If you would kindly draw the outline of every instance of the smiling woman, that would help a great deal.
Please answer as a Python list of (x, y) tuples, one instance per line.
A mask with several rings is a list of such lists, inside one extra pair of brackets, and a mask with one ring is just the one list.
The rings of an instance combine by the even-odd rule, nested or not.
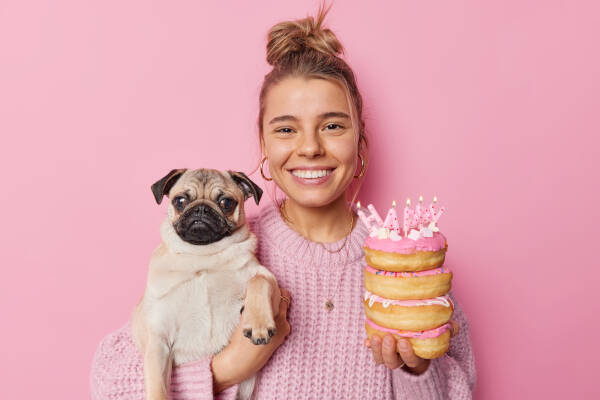
[[(430, 361), (416, 356), (409, 342), (404, 339), (395, 340), (389, 333), (383, 340), (364, 341), (363, 271), (366, 266), (363, 245), (368, 233), (366, 226), (357, 219), (353, 204), (368, 164), (368, 145), (362, 113), (362, 100), (351, 67), (341, 58), (342, 46), (331, 30), (321, 27), (327, 11), (321, 8), (317, 17), (279, 23), (272, 27), (268, 35), (267, 60), (274, 68), (265, 77), (259, 97), (258, 130), (262, 154), (261, 173), (286, 195), (283, 201), (265, 209), (248, 222), (260, 241), (258, 258), (275, 276), (283, 292), (274, 340), (263, 346), (255, 346), (244, 337), (239, 326), (233, 333), (229, 344), (213, 357), (175, 368), (173, 378), (180, 398), (234, 397), (240, 382), (259, 372), (252, 398), (260, 399), (287, 398), (360, 399), (396, 399), (411, 398), (470, 399), (474, 385), (475, 373), (467, 320), (455, 298), (453, 336), (449, 351), (440, 358)], [(97, 353), (100, 360), (117, 352), (113, 337), (105, 350)], [(118, 337), (131, 351), (126, 330)], [(183, 394), (190, 388), (189, 397)]]
[(266, 98), (265, 121), (262, 138), (263, 151), (269, 162), (269, 172), (280, 188), (288, 195), (289, 201), (305, 207), (320, 207), (338, 199), (345, 200), (343, 195), (356, 172), (356, 164), (358, 149), (358, 136), (355, 132), (344, 90), (340, 84), (329, 80), (300, 77), (292, 77), (282, 81), (270, 89)]

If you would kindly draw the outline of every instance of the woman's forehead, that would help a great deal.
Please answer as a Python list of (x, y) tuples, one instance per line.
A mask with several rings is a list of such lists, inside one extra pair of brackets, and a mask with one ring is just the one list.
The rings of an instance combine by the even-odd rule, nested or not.
[(301, 118), (313, 118), (328, 112), (343, 112), (349, 115), (349, 110), (347, 98), (343, 87), (338, 83), (329, 80), (313, 78), (286, 78), (270, 88), (266, 98), (265, 111), (265, 119), (267, 123), (274, 117), (281, 115), (291, 115)]

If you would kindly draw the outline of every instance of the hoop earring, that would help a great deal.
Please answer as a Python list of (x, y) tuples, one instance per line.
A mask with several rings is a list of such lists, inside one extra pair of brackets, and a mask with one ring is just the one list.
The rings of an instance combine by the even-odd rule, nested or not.
[(361, 169), (359, 175), (355, 175), (354, 178), (359, 178), (363, 176), (365, 171), (365, 164), (363, 159), (360, 153), (358, 153), (358, 155), (361, 161)]
[(265, 156), (262, 160), (260, 166), (260, 171), (263, 178), (264, 179), (267, 181), (272, 181), (272, 178), (267, 178), (264, 173), (263, 170), (264, 161), (268, 158)]

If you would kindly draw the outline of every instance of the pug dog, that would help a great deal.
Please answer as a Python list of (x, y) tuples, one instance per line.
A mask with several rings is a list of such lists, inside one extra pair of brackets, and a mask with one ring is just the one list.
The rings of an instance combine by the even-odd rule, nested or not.
[[(151, 255), (145, 292), (132, 314), (132, 334), (136, 345), (143, 355), (143, 366), (146, 395), (149, 400), (167, 399), (172, 367), (218, 353), (227, 345), (236, 326), (241, 322), (244, 335), (257, 345), (267, 344), (275, 333), (275, 318), (279, 308), (280, 292), (275, 278), (255, 257), (257, 239), (245, 222), (244, 201), (252, 196), (258, 205), (263, 191), (243, 173), (210, 169), (175, 169), (151, 186), (156, 201), (159, 205), (166, 194), (170, 200), (166, 216), (160, 228), (161, 243)], [(249, 399), (254, 387), (254, 377), (241, 383), (237, 394), (240, 399)]]

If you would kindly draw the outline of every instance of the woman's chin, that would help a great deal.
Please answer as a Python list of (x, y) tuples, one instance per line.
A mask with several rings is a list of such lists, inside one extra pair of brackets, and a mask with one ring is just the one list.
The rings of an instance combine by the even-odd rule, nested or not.
[(303, 207), (311, 208), (327, 206), (336, 200), (335, 194), (331, 192), (317, 191), (312, 191), (305, 190), (297, 192), (295, 191), (288, 195), (294, 202)]

